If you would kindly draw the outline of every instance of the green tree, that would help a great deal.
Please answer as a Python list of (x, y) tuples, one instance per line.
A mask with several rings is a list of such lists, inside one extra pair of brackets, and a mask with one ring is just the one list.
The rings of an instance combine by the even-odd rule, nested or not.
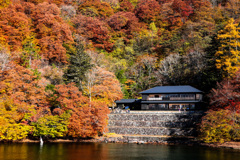
[(67, 83), (74, 82), (79, 87), (77, 88), (81, 88), (81, 82), (86, 78), (85, 75), (86, 72), (94, 66), (90, 63), (91, 59), (89, 55), (84, 51), (84, 47), (81, 43), (77, 42), (75, 46), (75, 50), (71, 53), (70, 54), (70, 65), (69, 65), (67, 70), (65, 74), (64, 75), (65, 78)]
[(23, 60), (23, 65), (31, 68), (32, 60), (34, 59), (38, 59), (40, 57), (38, 53), (39, 53), (40, 49), (37, 45), (38, 45), (34, 35), (33, 34), (25, 38), (23, 42), (22, 43), (23, 47), (23, 51), (21, 56), (22, 62)]
[(32, 122), (31, 125), (34, 126), (33, 132), (33, 136), (41, 136), (54, 138), (57, 137), (61, 137), (65, 135), (63, 134), (67, 132), (67, 127), (69, 123), (70, 114), (67, 112), (65, 112), (61, 115), (46, 115), (40, 118), (35, 122)]

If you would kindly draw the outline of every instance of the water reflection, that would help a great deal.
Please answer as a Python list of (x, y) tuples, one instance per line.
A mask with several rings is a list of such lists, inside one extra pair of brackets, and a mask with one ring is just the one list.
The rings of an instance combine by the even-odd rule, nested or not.
[(38, 142), (37, 144), (0, 144), (0, 160), (124, 160), (154, 160), (158, 159), (163, 160), (239, 160), (240, 154), (239, 150), (224, 149), (206, 148), (208, 147), (175, 146), (153, 145), (147, 145), (125, 144), (116, 144), (94, 143), (56, 143), (48, 144), (46, 143), (41, 147)]
[(69, 156), (65, 159), (68, 160), (80, 159), (83, 160), (106, 160), (108, 159), (108, 155), (109, 151), (108, 152), (108, 147), (99, 143), (87, 143), (79, 145), (80, 144), (75, 143), (75, 144), (68, 145), (67, 149), (66, 150), (66, 154)]

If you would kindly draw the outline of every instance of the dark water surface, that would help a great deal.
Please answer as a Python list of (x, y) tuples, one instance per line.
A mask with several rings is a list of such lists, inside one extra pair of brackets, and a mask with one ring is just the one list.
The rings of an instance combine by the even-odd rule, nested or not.
[(41, 148), (39, 144), (0, 144), (0, 160), (240, 160), (240, 150), (210, 148), (206, 147), (188, 146), (174, 145), (176, 146), (155, 145), (151, 145), (145, 144), (141, 145), (133, 144), (122, 144), (88, 143), (57, 143), (47, 144), (45, 143)]

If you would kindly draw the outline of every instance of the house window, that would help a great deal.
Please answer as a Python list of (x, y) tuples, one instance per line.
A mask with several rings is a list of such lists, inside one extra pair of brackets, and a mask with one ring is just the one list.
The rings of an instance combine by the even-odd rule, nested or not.
[(165, 104), (148, 104), (148, 107), (145, 108), (148, 108), (150, 110), (167, 110), (168, 108), (169, 107)]
[(149, 98), (154, 98), (154, 95), (149, 95)]
[(147, 100), (148, 99), (148, 95), (142, 95), (142, 100)]
[(196, 94), (196, 99), (198, 100), (202, 100), (202, 94)]
[(170, 94), (169, 97), (180, 97), (180, 95), (178, 94)]
[(162, 96), (160, 95), (149, 95), (148, 101), (149, 100), (157, 101), (162, 100)]
[(176, 110), (180, 108), (180, 105), (178, 104), (169, 104), (169, 110)]
[(142, 104), (141, 107), (142, 110), (148, 110), (149, 109), (147, 104)]
[(195, 108), (195, 104), (190, 104), (189, 107), (190, 110), (194, 110)]
[(181, 94), (181, 97), (191, 97), (192, 98), (196, 96), (193, 94)]

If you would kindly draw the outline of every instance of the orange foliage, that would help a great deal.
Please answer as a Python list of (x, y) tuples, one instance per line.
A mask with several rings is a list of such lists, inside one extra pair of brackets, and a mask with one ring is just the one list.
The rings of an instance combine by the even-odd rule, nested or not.
[(60, 0), (27, 0), (25, 1), (30, 2), (36, 4), (36, 5), (44, 2), (53, 3), (59, 6), (59, 5), (64, 3), (66, 1)]
[(67, 85), (57, 85), (55, 89), (56, 93), (53, 97), (55, 98), (55, 104), (57, 101), (57, 103), (61, 109), (57, 108), (53, 111), (57, 113), (59, 112), (61, 113), (62, 111), (71, 110), (71, 116), (69, 122), (70, 120), (68, 127), (68, 135), (74, 137), (91, 137), (95, 136), (99, 133), (102, 133), (105, 129), (107, 125), (107, 120), (108, 108), (105, 102), (95, 101), (97, 102), (89, 102), (88, 98), (82, 95), (82, 94), (74, 84), (75, 83), (71, 83)]
[(107, 115), (109, 112), (108, 108), (104, 102), (91, 102), (91, 107), (87, 106), (89, 105), (84, 105), (75, 109), (75, 112), (73, 112), (71, 117), (70, 119), (70, 123), (68, 126), (68, 135), (74, 137), (91, 137), (96, 136), (100, 133), (106, 132), (108, 130), (106, 129), (108, 116)]
[[(169, 30), (174, 30), (180, 28), (183, 24), (183, 23), (180, 13), (175, 12), (172, 7), (172, 3), (166, 3), (162, 5), (161, 15), (161, 19), (163, 24), (159, 24), (165, 26), (167, 26), (165, 27)], [(157, 22), (158, 26), (159, 25), (158, 23), (160, 22)]]
[(91, 1), (87, 1), (79, 6), (78, 9), (79, 12), (84, 15), (92, 17), (97, 17), (101, 19), (104, 19), (110, 16), (114, 13), (112, 8), (111, 7), (109, 3), (103, 2), (96, 0), (89, 0)]
[(72, 35), (72, 33), (68, 25), (63, 20), (60, 16), (60, 9), (54, 4), (50, 4), (46, 2), (45, 2), (35, 6), (31, 12), (31, 16), (33, 21), (34, 29), (35, 32), (37, 36), (37, 39), (39, 39), (39, 44), (41, 48), (40, 55), (45, 56), (42, 58), (49, 60), (50, 62), (54, 62), (67, 63), (67, 59), (66, 50), (63, 46), (63, 43), (69, 43), (73, 42)]
[(95, 47), (100, 48), (104, 48), (108, 50), (111, 48), (111, 44), (109, 43), (110, 35), (109, 37), (109, 32), (106, 24), (98, 19), (81, 15), (79, 15), (74, 18), (73, 18), (72, 22), (73, 22), (77, 30), (77, 32), (85, 37), (90, 41), (92, 42)]
[(65, 0), (48, 0), (49, 3), (53, 3), (59, 6), (62, 4), (64, 4)]
[(195, 11), (198, 10), (203, 7), (212, 7), (210, 1), (204, 0), (185, 0), (186, 3), (192, 6), (193, 6), (193, 7)]
[(133, 4), (128, 1), (128, 0), (125, 0), (121, 1), (120, 5), (120, 9), (118, 10), (128, 12), (133, 12), (134, 10), (134, 6), (132, 5)]
[(66, 50), (63, 46), (63, 43), (70, 43), (73, 41), (72, 37), (72, 33), (70, 29), (68, 24), (66, 24), (60, 16), (60, 9), (54, 4), (50, 4), (46, 2), (35, 5), (33, 3), (25, 2), (20, 3), (12, 5), (6, 8), (0, 9), (0, 42), (2, 45), (6, 45), (2, 43), (7, 43), (10, 47), (11, 51), (21, 51), (23, 46), (22, 42), (28, 37), (30, 37), (31, 32), (34, 32), (36, 36), (36, 44), (39, 44), (40, 48), (40, 55), (45, 59), (51, 61), (49, 62), (67, 63), (67, 59)]
[(56, 89), (55, 90), (56, 94), (54, 95), (52, 100), (56, 101), (61, 109), (65, 111), (71, 109), (69, 110), (74, 110), (75, 108), (81, 106), (79, 105), (84, 104), (88, 102), (88, 98), (82, 95), (82, 94), (74, 84), (75, 83), (70, 83), (67, 85), (56, 85)]
[(39, 80), (37, 76), (31, 71), (30, 70), (18, 65), (15, 65), (14, 68), (8, 69), (10, 70), (0, 71), (0, 93), (9, 97), (15, 101), (15, 102), (24, 103), (30, 105), (34, 105), (38, 107), (42, 107), (47, 106), (49, 105), (46, 99), (46, 94), (44, 90), (45, 88), (39, 86), (38, 84)]
[(27, 2), (31, 2), (32, 3), (37, 4), (49, 1), (47, 0), (27, 0)]
[(30, 33), (30, 25), (31, 27), (30, 19), (22, 12), (22, 8), (21, 5), (17, 5), (19, 4), (15, 5), (10, 5), (9, 7), (0, 9), (0, 37), (3, 37), (7, 42), (10, 47), (11, 51), (20, 51), (22, 47), (22, 43), (21, 43)]
[(116, 100), (120, 100), (123, 96), (121, 89), (121, 86), (119, 82), (113, 73), (106, 70), (104, 68), (96, 67), (97, 68), (93, 69), (90, 75), (91, 78), (88, 79), (88, 81), (92, 81), (92, 86), (89, 87), (92, 89), (88, 89), (88, 93), (89, 92), (91, 91), (91, 95), (94, 101), (95, 100), (100, 100), (104, 102), (109, 106), (113, 106), (112, 105)]

